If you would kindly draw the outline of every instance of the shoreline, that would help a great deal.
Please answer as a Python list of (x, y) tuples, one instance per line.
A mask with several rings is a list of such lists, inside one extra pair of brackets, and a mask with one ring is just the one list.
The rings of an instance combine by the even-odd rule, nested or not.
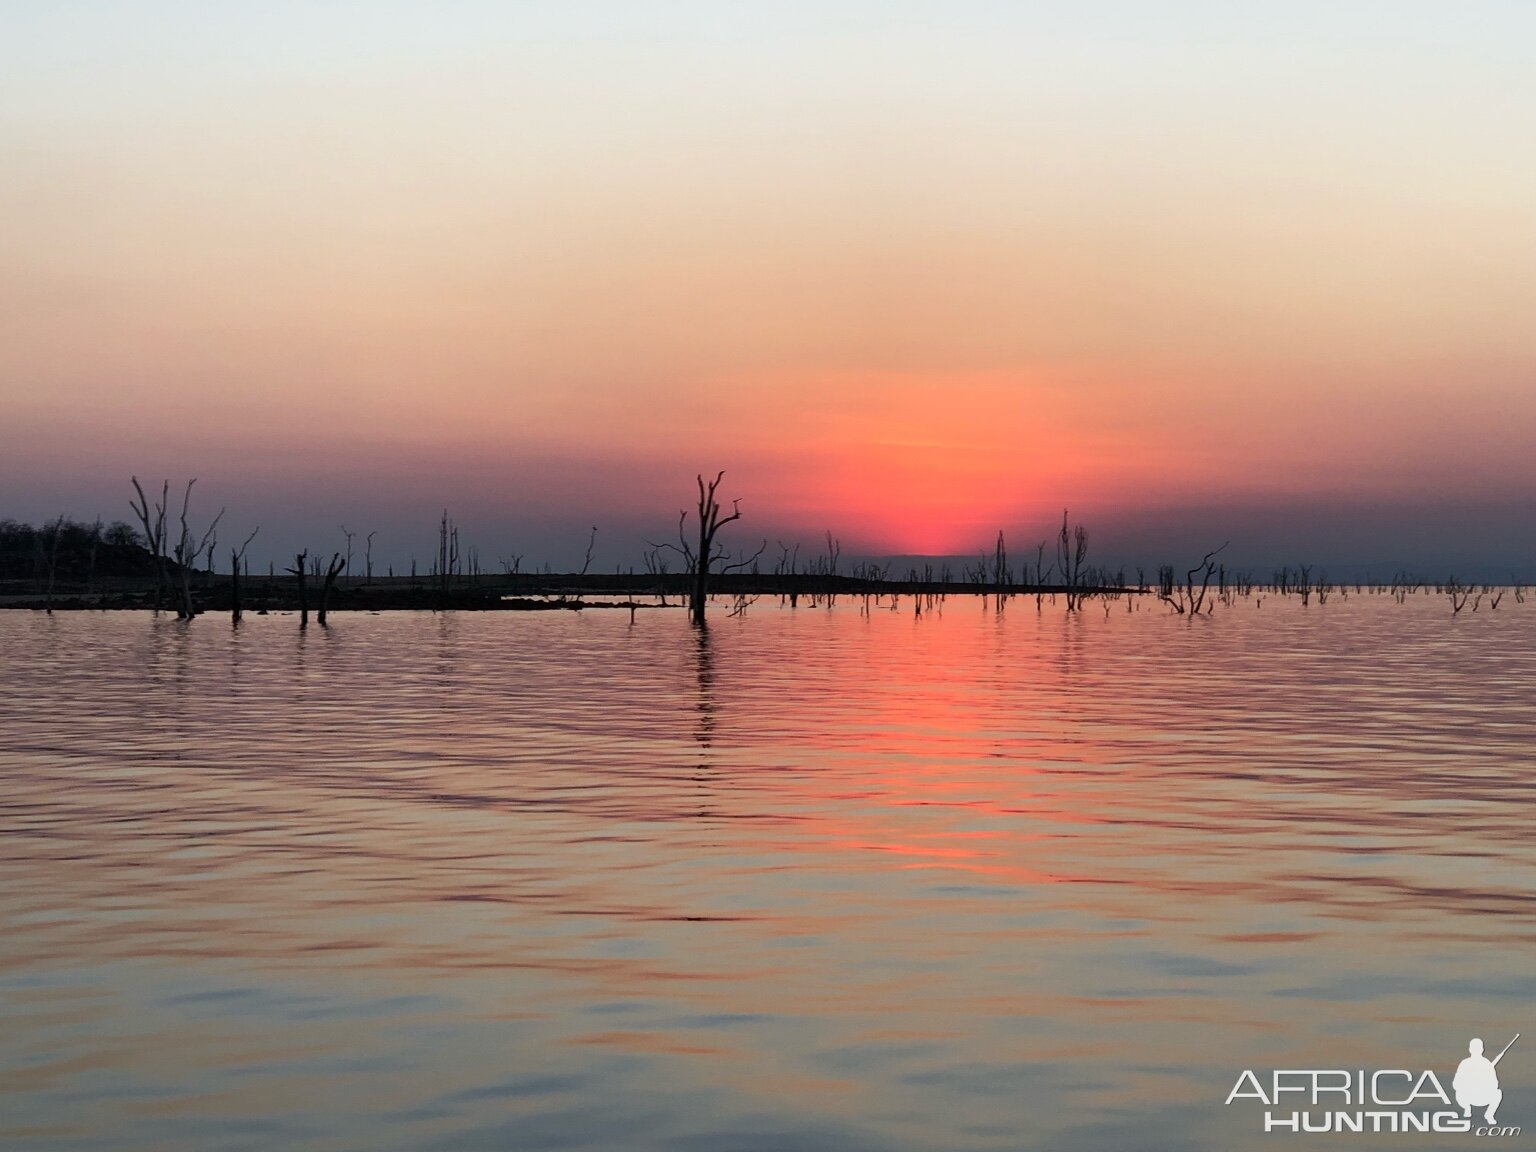
[[(333, 588), (326, 604), (328, 612), (439, 611), (578, 611), (590, 609), (655, 609), (686, 608), (688, 595), (686, 574), (661, 577), (595, 576), (572, 575), (529, 577), (462, 578), (446, 588), (404, 578)], [(1109, 599), (1153, 594), (1154, 589), (1144, 587), (1043, 585), (878, 581), (852, 577), (800, 576), (757, 576), (731, 574), (711, 578), (711, 597), (717, 600), (779, 598), (791, 604), (820, 603), (838, 598), (918, 597), (936, 601), (951, 596), (1053, 597), (1073, 593), (1084, 598)], [(0, 587), (0, 611), (175, 611), (175, 594), (168, 589), (158, 596), (154, 582), (132, 581), (93, 589), (70, 584), (51, 591)], [(292, 578), (241, 579), (241, 611), (250, 615), (300, 610), (303, 606)], [(201, 575), (191, 593), (196, 614), (230, 613), (234, 606), (229, 576)], [(306, 598), (311, 612), (319, 608), (320, 591), (312, 587)]]

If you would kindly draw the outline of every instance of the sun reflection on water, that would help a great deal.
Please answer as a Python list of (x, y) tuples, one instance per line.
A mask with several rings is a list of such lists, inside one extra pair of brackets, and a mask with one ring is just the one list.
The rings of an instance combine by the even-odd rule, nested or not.
[(1001, 614), (952, 600), (941, 615), (758, 607), (699, 634), (677, 612), (354, 616), (302, 635), (283, 616), (190, 626), (118, 614), (0, 617), (10, 674), (0, 686), (0, 1004), (0, 1138), (31, 1148), (200, 1148), (833, 1148), (1226, 1147), (1236, 1138), (1218, 1104), (1232, 1069), (1265, 1064), (1352, 1066), (1460, 1044), (1466, 1020), (1498, 1021), (1536, 989), (1528, 970), (1536, 860), (1526, 829), (1536, 720), (1525, 699), (1536, 653), (1519, 612), (1454, 622), (1429, 606), (1354, 599), (1319, 611), (1271, 603), (1192, 624), (1147, 611), (1071, 619), (1020, 601)]

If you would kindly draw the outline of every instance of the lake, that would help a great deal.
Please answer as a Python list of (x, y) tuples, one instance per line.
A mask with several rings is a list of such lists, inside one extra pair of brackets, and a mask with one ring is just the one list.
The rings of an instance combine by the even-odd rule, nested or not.
[[(1536, 1121), (1536, 838), (1533, 834), (1536, 655), (1531, 604), (1452, 615), (1444, 598), (1356, 595), (1306, 607), (1268, 595), (1193, 621), (1121, 600), (1069, 619), (1058, 605), (951, 598), (940, 613), (759, 604), (698, 634), (679, 611), (351, 615), (300, 634), (293, 616), (156, 620), (146, 613), (0, 613), (0, 1147), (45, 1150), (820, 1150), (1227, 1149), (1264, 1141), (1261, 1104), (1225, 1101), (1242, 1069), (1435, 1069), (1446, 1086), (1472, 1035), (1496, 1048), (1526, 1030), (1499, 1069), (1509, 1089), (1500, 1122)], [(1369, 1137), (1311, 1137), (1295, 1145), (1353, 1147)]]

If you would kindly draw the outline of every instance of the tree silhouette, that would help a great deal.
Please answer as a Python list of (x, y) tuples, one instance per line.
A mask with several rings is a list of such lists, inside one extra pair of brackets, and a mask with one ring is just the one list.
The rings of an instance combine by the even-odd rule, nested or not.
[(327, 615), (330, 596), (338, 576), (347, 569), (347, 560), (339, 553), (334, 553), (324, 571), (317, 616), (317, 621), (321, 627), (327, 626)]
[(165, 593), (169, 586), (165, 552), (166, 521), (169, 485), (168, 479), (163, 482), (161, 498), (152, 507), (135, 475), (131, 480), (137, 496), (130, 506), (142, 525), (145, 542), (155, 561), (156, 581), (154, 609), (157, 614), (160, 610)]
[(230, 555), (231, 571), (231, 614), (232, 624), (237, 625), (241, 622), (242, 616), (241, 581), (246, 549), (259, 532), (259, 526), (250, 533), (238, 549), (231, 549)]
[[(682, 553), (692, 577), (689, 604), (690, 621), (697, 626), (705, 625), (709, 583), (712, 566), (719, 561), (729, 560), (729, 553), (715, 546), (718, 531), (727, 524), (741, 518), (739, 499), (733, 500), (732, 513), (723, 515), (716, 493), (725, 473), (722, 469), (707, 485), (702, 474), (697, 474), (697, 545), (690, 544), (687, 529), (688, 510), (682, 510), (679, 515), (679, 544), (650, 545), (654, 548), (665, 548)], [(765, 539), (762, 545), (752, 556), (722, 565), (721, 573), (744, 567), (761, 555), (766, 546)]]
[(296, 554), (294, 566), (285, 570), (295, 578), (297, 593), (300, 609), (300, 630), (307, 629), (309, 615), (306, 582), (306, 567), (307, 551), (302, 551)]
[(1080, 523), (1074, 527), (1069, 522), (1068, 512), (1064, 509), (1062, 525), (1057, 538), (1057, 566), (1061, 572), (1066, 592), (1066, 608), (1069, 613), (1077, 610), (1088, 594), (1083, 588), (1086, 574), (1084, 568), (1087, 552), (1088, 533), (1085, 527)]

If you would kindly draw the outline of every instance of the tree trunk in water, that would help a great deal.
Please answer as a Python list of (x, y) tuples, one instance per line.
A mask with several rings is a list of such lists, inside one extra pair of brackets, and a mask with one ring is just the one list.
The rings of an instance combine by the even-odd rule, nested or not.
[(701, 625), (705, 623), (707, 596), (707, 583), (708, 575), (706, 563), (701, 560), (697, 565), (690, 597), (689, 609), (692, 622)]
[(330, 595), (336, 580), (340, 573), (345, 570), (346, 564), (337, 553), (332, 558), (324, 577), (320, 595), (317, 622), (323, 627), (327, 626), (327, 612)]
[(183, 564), (181, 570), (181, 601), (178, 610), (178, 617), (189, 621), (193, 619), (195, 615), (192, 598), (191, 579), (192, 573), (190, 568)]
[(690, 601), (690, 616), (693, 623), (701, 626), (705, 625), (710, 559), (710, 550), (713, 543), (707, 510), (701, 497), (699, 545), (695, 567), (694, 579)]
[(301, 616), (300, 625), (301, 630), (306, 629), (308, 622), (308, 608), (306, 578), (306, 553), (300, 552), (297, 557), (295, 567), (289, 570), (296, 578), (298, 596)]

